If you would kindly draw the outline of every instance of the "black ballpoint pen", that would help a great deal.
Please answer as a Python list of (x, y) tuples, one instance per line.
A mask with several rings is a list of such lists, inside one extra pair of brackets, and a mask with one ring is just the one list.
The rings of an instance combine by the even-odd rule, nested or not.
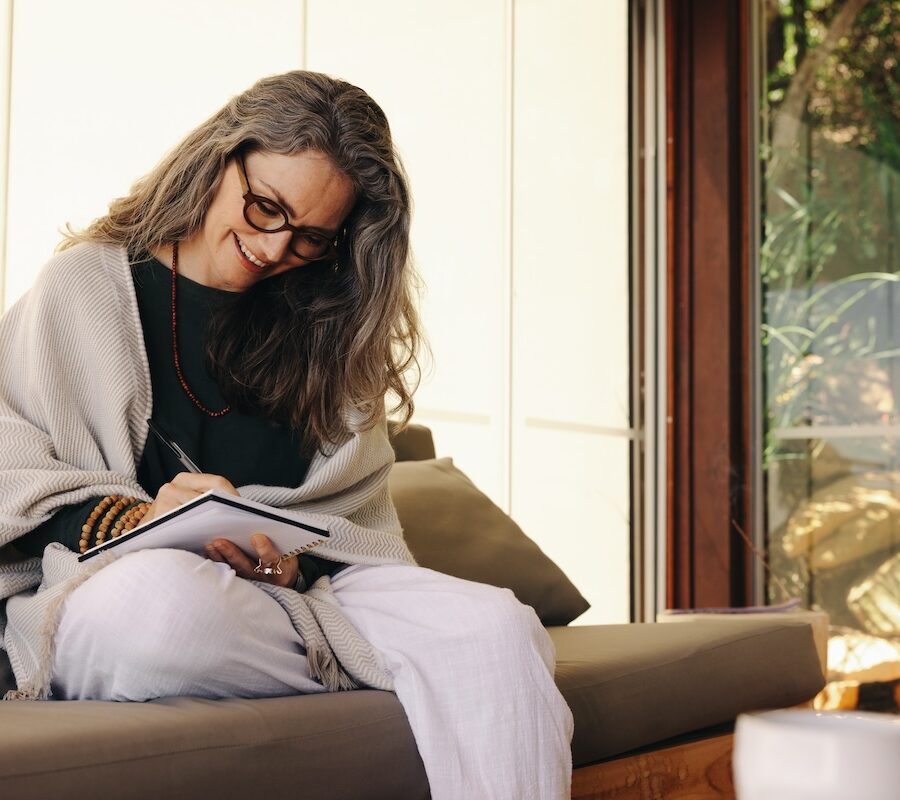
[(158, 424), (147, 418), (147, 423), (150, 431), (164, 444), (174, 453), (176, 457), (189, 472), (196, 473), (202, 473), (201, 469), (192, 461), (178, 444), (166, 433), (162, 430)]

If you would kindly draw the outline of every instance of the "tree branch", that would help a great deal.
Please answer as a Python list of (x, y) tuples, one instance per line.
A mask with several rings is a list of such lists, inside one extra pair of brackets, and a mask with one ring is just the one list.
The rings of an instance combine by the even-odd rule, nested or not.
[(860, 11), (871, 0), (847, 0), (829, 27), (822, 43), (814, 49), (808, 52), (790, 83), (784, 101), (776, 113), (772, 141), (773, 156), (791, 149), (797, 139), (810, 93), (814, 84), (818, 71), (838, 45), (841, 39), (849, 34)]

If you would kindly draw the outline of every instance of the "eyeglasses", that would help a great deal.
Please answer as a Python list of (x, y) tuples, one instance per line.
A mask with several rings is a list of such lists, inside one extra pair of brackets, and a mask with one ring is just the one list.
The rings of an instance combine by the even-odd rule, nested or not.
[(338, 243), (338, 236), (331, 239), (317, 232), (291, 225), (288, 220), (288, 214), (278, 203), (269, 198), (254, 194), (250, 189), (243, 155), (239, 153), (236, 156), (243, 193), (244, 205), (243, 214), (248, 224), (259, 232), (272, 233), (289, 230), (293, 233), (288, 249), (297, 257), (306, 261), (317, 261), (336, 254)]

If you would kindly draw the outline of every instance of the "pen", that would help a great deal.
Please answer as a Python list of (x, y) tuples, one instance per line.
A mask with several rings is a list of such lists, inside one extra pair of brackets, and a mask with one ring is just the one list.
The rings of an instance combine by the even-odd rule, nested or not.
[(192, 461), (178, 444), (167, 434), (162, 429), (158, 424), (147, 418), (147, 423), (150, 431), (165, 445), (174, 453), (176, 457), (189, 472), (196, 473), (202, 473), (201, 469)]

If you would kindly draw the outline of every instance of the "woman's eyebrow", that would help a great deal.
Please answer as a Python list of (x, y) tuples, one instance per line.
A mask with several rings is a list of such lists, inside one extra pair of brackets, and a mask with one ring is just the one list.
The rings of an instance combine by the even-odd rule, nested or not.
[[(270, 191), (275, 199), (288, 213), (292, 217), (297, 217), (296, 213), (287, 202), (276, 188), (270, 185), (263, 180), (258, 179), (259, 183)], [(327, 237), (333, 237), (337, 235), (337, 231), (334, 231), (313, 226), (299, 226), (307, 230), (319, 233)]]
[(275, 200), (279, 202), (292, 217), (296, 217), (297, 215), (290, 205), (287, 202), (276, 188), (270, 185), (263, 180), (257, 178), (258, 182), (269, 190), (272, 194)]

